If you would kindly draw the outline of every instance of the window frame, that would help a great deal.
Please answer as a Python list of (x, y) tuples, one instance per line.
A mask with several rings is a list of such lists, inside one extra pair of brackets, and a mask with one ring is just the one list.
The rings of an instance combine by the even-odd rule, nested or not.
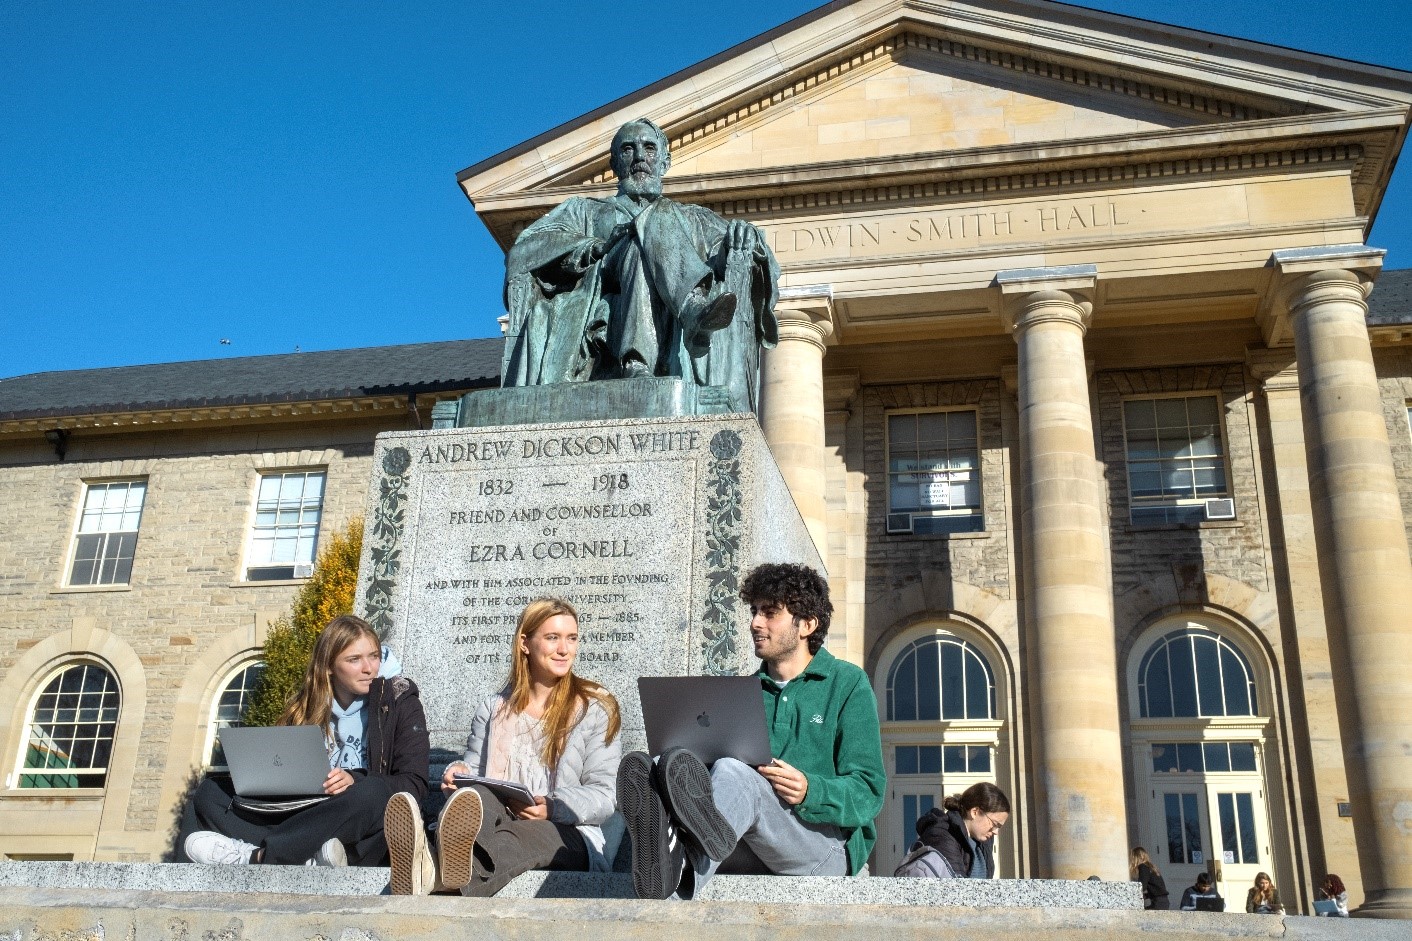
[[(258, 585), (307, 580), (312, 574), (312, 567), (317, 558), (324, 525), (324, 511), (328, 493), (328, 465), (312, 465), (303, 467), (262, 468), (256, 471), (251, 495), (250, 516), (246, 529), (239, 575), (239, 584)], [(298, 560), (288, 563), (254, 563), (258, 534), (263, 531), (259, 523), (261, 487), (266, 479), (302, 475), (306, 478), (312, 474), (319, 474), (323, 478), (318, 505), (318, 519), (314, 527), (309, 561)], [(272, 546), (279, 531), (278, 515), (280, 507), (278, 500), (275, 505), (276, 519), (273, 529)], [(252, 578), (251, 573), (261, 571), (276, 573), (264, 578)], [(301, 521), (293, 525), (296, 531), (303, 526), (301, 509)], [(301, 572), (300, 567), (309, 566), (308, 572)]]
[[(140, 537), (143, 518), (147, 510), (147, 498), (150, 493), (150, 478), (145, 475), (87, 478), (80, 479), (81, 488), (62, 573), (61, 587), (65, 590), (86, 591), (118, 591), (130, 588), (136, 563), (138, 537)], [(95, 487), (109, 487), (118, 483), (130, 486), (137, 483), (143, 484), (143, 500), (137, 511), (137, 528), (133, 530), (101, 530), (91, 533), (84, 532), (82, 528), (87, 510), (89, 496)], [(110, 535), (133, 534), (133, 554), (126, 580), (106, 582), (96, 580), (86, 583), (74, 582), (74, 571), (78, 556), (80, 538), (85, 536), (104, 535), (104, 552), (95, 561), (95, 576), (103, 567)]]
[[(1173, 519), (1167, 512), (1162, 520), (1134, 518), (1134, 510), (1160, 508), (1168, 511), (1185, 507), (1203, 507), (1208, 499), (1235, 499), (1232, 483), (1225, 403), (1221, 390), (1203, 390), (1122, 396), (1120, 403), (1122, 442), (1122, 455), (1129, 526), (1141, 528), (1200, 525), (1206, 521), (1204, 515), (1198, 520)], [(1138, 498), (1133, 495), (1132, 464), (1137, 463), (1130, 459), (1128, 416), (1128, 404), (1135, 402), (1153, 402), (1173, 399), (1190, 400), (1204, 397), (1214, 400), (1219, 451), (1217, 457), (1221, 464), (1222, 491), (1208, 496), (1179, 498), (1165, 496), (1154, 498)], [(1153, 462), (1160, 463), (1164, 459), (1156, 458)], [(1188, 414), (1188, 433), (1191, 427)]]
[[(109, 664), (92, 657), (72, 657), (55, 664), (43, 673), (27, 699), (11, 773), (8, 777), (7, 786), (12, 792), (27, 795), (68, 797), (85, 792), (93, 793), (105, 790), (113, 768), (114, 756), (118, 746), (125, 696), (117, 671)], [(59, 768), (51, 769), (27, 767), (26, 760), (41, 698), (49, 686), (70, 670), (81, 667), (95, 668), (106, 673), (117, 696), (116, 715), (113, 720), (107, 760), (101, 769), (90, 767), (82, 769)], [(71, 787), (28, 786), (23, 783), (25, 777), (43, 775), (46, 771), (95, 774), (102, 773), (102, 784), (88, 784)], [(85, 724), (103, 726), (100, 715), (100, 720)]]
[[(980, 408), (973, 404), (946, 407), (893, 408), (885, 410), (883, 425), (884, 434), (883, 477), (886, 496), (886, 514), (888, 518), (906, 513), (910, 516), (912, 529), (907, 532), (886, 531), (889, 536), (949, 536), (982, 534), (986, 532), (985, 489), (983, 477)], [(897, 509), (893, 507), (893, 419), (904, 416), (931, 415), (948, 415), (957, 413), (968, 413), (974, 422), (975, 461), (973, 469), (977, 496), (976, 506), (959, 511), (935, 508)], [(918, 532), (915, 527), (918, 519), (973, 521), (974, 525), (964, 528)], [(952, 452), (948, 446), (948, 458)]]

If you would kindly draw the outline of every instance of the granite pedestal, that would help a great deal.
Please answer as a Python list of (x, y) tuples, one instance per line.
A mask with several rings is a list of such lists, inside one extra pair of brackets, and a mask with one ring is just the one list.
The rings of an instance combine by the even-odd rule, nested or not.
[[(420, 685), (437, 758), (460, 754), (478, 701), (505, 685), (516, 616), (527, 602), (542, 595), (563, 595), (580, 611), (580, 651), (575, 671), (608, 687), (622, 705), (624, 750), (645, 747), (636, 679), (646, 675), (738, 674), (756, 669), (748, 636), (748, 608), (736, 597), (740, 578), (757, 563), (777, 560), (824, 566), (752, 415), (724, 415), (463, 428), (382, 434), (377, 439), (359, 578), (358, 607), (399, 655), (405, 673)], [(579, 394), (597, 394), (591, 382)]]

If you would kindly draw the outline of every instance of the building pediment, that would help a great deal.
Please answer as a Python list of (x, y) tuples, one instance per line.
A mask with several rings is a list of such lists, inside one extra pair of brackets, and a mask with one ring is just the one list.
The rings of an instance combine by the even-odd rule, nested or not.
[(1338, 163), (1352, 173), (1357, 211), (1372, 215), (1406, 131), (1412, 75), (1058, 4), (985, 0), (940, 4), (900, 0), (860, 0), (829, 5), (469, 168), (457, 179), (501, 244), (507, 246), (519, 228), (570, 194), (612, 189), (605, 150), (622, 122), (646, 114), (664, 127), (672, 141), (673, 167), (666, 184), (669, 194), (724, 211), (774, 212), (858, 195), (864, 200), (921, 186), (953, 194), (1098, 177), (1143, 175), (1196, 161), (1198, 172), (1218, 172), (1274, 164)]

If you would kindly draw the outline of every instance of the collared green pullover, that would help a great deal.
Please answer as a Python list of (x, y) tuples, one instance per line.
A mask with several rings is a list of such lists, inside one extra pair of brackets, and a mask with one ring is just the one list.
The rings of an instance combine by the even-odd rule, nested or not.
[(769, 677), (763, 663), (759, 671), (773, 756), (803, 771), (809, 781), (805, 799), (794, 811), (803, 822), (837, 824), (847, 835), (846, 847), (850, 874), (860, 873), (876, 840), (875, 819), (882, 809), (886, 783), (876, 700), (865, 672), (855, 666), (837, 659), (821, 648), (801, 673), (782, 688)]

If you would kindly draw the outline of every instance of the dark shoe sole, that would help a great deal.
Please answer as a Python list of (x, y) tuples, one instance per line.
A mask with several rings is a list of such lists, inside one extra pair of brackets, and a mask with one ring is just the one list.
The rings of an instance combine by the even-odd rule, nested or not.
[(714, 803), (710, 774), (704, 763), (691, 752), (678, 748), (667, 752), (659, 759), (657, 771), (663, 800), (672, 819), (708, 858), (718, 862), (728, 858), (739, 839)]
[(384, 816), (384, 833), (390, 857), (390, 894), (395, 895), (423, 895), (427, 889), (421, 885), (420, 858), (425, 846), (425, 840), (420, 809), (409, 793), (396, 793), (387, 803)]
[(438, 829), (438, 857), (439, 881), (444, 889), (458, 891), (471, 882), (474, 845), (483, 821), (483, 811), (480, 795), (473, 790), (463, 789), (453, 793), (440, 814)]
[(617, 802), (626, 820), (631, 842), (631, 858), (634, 889), (639, 899), (666, 899), (674, 893), (680, 883), (684, 856), (681, 846), (674, 840), (666, 810), (652, 783), (652, 765), (650, 757), (641, 752), (632, 752), (622, 758), (617, 777)]

